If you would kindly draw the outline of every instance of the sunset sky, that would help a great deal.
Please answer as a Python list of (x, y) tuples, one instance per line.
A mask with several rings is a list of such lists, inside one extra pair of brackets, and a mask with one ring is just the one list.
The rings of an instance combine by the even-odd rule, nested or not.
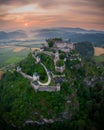
[(9, 29), (7, 30), (17, 29), (34, 28), (61, 27), (78, 27), (88, 29), (103, 30), (104, 32), (104, 0), (0, 0), (0, 30), (4, 30)]

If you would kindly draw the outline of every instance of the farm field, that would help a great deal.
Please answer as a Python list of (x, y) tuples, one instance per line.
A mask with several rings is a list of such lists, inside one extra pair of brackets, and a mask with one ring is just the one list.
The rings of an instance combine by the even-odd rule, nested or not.
[(3, 71), (0, 70), (0, 81), (2, 76), (3, 75)]
[(27, 48), (25, 47), (17, 47), (15, 48), (14, 48), (13, 52), (19, 52)]
[[(36, 45), (36, 48), (31, 46), (31, 50), (30, 49), (30, 47), (15, 46), (0, 46), (0, 68), (1, 68), (7, 65), (20, 62), (20, 61), (26, 57), (30, 51), (32, 51), (34, 51), (37, 47), (37, 50), (39, 46)], [(96, 62), (100, 62), (104, 61), (104, 48), (96, 47), (94, 47), (95, 53), (94, 59)]]
[(94, 47), (94, 53), (95, 51), (94, 56), (94, 61), (98, 63), (101, 62), (103, 62), (104, 60), (104, 48), (96, 47)]
[(100, 55), (104, 54), (104, 48), (98, 47), (94, 47), (94, 51), (95, 51), (94, 55), (96, 56), (100, 56)]
[(94, 56), (94, 61), (98, 63), (99, 62), (103, 62), (104, 60), (104, 54), (99, 56)]
[(13, 47), (15, 46), (11, 47), (6, 47), (8, 46), (5, 47), (4, 45), (4, 49), (2, 46), (0, 49), (0, 68), (10, 64), (17, 63), (27, 56), (30, 51), (30, 48), (25, 48), (27, 47), (23, 48), (25, 47)]
[(36, 43), (30, 42), (32, 43), (28, 42), (26, 43), (21, 43), (20, 45), (16, 45), (15, 43), (8, 45), (1, 45), (0, 48), (0, 68), (1, 68), (10, 64), (18, 63), (19, 62), (27, 56), (31, 51), (38, 50), (42, 45), (43, 44)]

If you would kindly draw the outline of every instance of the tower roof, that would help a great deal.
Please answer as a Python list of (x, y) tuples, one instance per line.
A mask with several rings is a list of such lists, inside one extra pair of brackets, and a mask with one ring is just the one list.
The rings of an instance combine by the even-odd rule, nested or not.
[(38, 76), (40, 75), (36, 72), (35, 71), (33, 75)]
[(39, 85), (39, 84), (36, 80), (34, 83), (35, 85)]
[(55, 82), (58, 83), (62, 83), (63, 79), (60, 77), (61, 78), (56, 78)]

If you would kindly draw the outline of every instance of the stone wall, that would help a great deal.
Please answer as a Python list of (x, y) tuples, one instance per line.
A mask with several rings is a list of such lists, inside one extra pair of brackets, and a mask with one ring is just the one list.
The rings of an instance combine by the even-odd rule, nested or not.
[(60, 85), (52, 86), (44, 86), (36, 85), (31, 82), (32, 89), (33, 87), (36, 92), (39, 91), (44, 91), (51, 92), (60, 91)]
[(56, 86), (40, 86), (38, 90), (38, 91), (42, 91), (53, 92), (57, 90)]
[(65, 65), (60, 67), (56, 66), (55, 65), (55, 70), (62, 73), (65, 69)]

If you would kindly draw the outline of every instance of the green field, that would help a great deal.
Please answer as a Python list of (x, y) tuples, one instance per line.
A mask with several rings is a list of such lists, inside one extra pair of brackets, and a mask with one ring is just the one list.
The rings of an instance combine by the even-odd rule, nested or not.
[(98, 63), (101, 62), (103, 62), (104, 60), (104, 54), (99, 56), (94, 56), (94, 61)]
[(30, 51), (30, 49), (28, 48), (26, 48), (20, 51), (16, 52), (12, 51), (17, 47), (13, 47), (9, 48), (0, 48), (0, 68), (5, 66), (9, 64), (16, 63), (17, 63), (27, 56)]

